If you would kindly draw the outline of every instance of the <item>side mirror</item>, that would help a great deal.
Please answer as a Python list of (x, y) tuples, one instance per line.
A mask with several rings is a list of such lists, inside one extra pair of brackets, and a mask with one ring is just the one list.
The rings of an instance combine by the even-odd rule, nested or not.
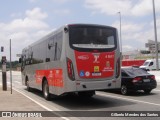
[(46, 58), (46, 62), (50, 62), (50, 58)]
[(51, 47), (48, 43), (48, 48), (50, 51)]
[(22, 58), (19, 58), (19, 63), (22, 63)]
[(64, 30), (66, 34), (68, 32), (68, 28), (65, 27)]

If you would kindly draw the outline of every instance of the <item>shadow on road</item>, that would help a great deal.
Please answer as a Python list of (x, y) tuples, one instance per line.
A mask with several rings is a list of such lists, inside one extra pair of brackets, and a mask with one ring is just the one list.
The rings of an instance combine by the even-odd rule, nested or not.
[[(149, 96), (156, 95), (158, 94), (151, 91), (151, 93), (147, 94), (148, 93), (144, 93), (144, 91), (140, 90), (138, 91), (131, 91), (127, 96), (138, 97)], [(104, 92), (108, 93), (106, 92), (116, 94), (124, 96), (126, 95), (122, 95), (120, 91), (118, 90), (107, 90)]]
[(118, 107), (123, 106), (136, 104), (133, 102), (125, 101), (123, 100), (115, 99), (108, 97), (104, 96), (96, 95), (91, 98), (82, 98), (78, 96), (74, 95), (69, 95), (62, 97), (62, 98), (55, 101), (52, 101), (55, 103), (62, 106), (67, 108), (71, 110), (89, 110), (104, 109), (106, 110), (108, 108)]
[[(135, 104), (137, 103), (133, 102), (122, 100), (115, 98), (108, 97), (106, 96), (94, 95), (93, 97), (89, 98), (84, 98), (80, 97), (76, 94), (67, 94), (69, 95), (60, 96), (56, 98), (51, 99), (50, 103), (51, 102), (55, 103), (70, 110), (88, 110), (105, 109), (105, 111), (108, 107), (108, 109), (112, 107), (112, 111), (114, 107), (117, 107), (131, 105)], [(32, 93), (38, 96), (43, 98), (42, 92), (38, 90), (34, 89), (32, 89)], [(115, 109), (116, 111), (116, 108)]]

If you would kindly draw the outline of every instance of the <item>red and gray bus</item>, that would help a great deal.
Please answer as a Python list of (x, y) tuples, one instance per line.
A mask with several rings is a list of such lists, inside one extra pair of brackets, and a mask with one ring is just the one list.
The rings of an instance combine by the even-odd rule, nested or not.
[(63, 95), (69, 93), (76, 93), (81, 96), (93, 96), (96, 90), (116, 89), (120, 88), (121, 84), (120, 71), (120, 63), (121, 55), (119, 45), (118, 34), (116, 28), (111, 27), (102, 25), (86, 24), (68, 24), (58, 29), (22, 50), (22, 55), (20, 59), (22, 64), (21, 68), (22, 74), (22, 83), (27, 86), (27, 90), (34, 88), (43, 91), (44, 99), (49, 99), (51, 94), (56, 96)]

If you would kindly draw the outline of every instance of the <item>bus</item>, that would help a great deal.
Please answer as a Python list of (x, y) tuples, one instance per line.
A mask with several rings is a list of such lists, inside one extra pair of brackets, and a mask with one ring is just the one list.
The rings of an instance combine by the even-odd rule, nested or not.
[(92, 97), (95, 93), (96, 90), (116, 89), (121, 87), (121, 80), (120, 69), (121, 65), (120, 61), (121, 57), (117, 29), (109, 26), (100, 25), (92, 24), (67, 24), (51, 33), (34, 43), (30, 45), (22, 50), (22, 54), (20, 59), (21, 65), (22, 81), (23, 85), (27, 86), (28, 91), (33, 88), (43, 91), (43, 95), (46, 100), (50, 99), (51, 95), (57, 96), (62, 95), (69, 93), (75, 93), (81, 96), (85, 96)]

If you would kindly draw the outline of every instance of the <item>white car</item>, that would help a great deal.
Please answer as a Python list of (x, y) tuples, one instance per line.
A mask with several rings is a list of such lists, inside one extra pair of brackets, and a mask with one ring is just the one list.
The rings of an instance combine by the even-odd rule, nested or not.
[[(149, 59), (151, 60), (146, 60), (142, 66), (139, 67), (148, 71), (155, 70), (156, 70), (156, 59)], [(158, 60), (159, 66), (160, 69), (160, 59)]]

